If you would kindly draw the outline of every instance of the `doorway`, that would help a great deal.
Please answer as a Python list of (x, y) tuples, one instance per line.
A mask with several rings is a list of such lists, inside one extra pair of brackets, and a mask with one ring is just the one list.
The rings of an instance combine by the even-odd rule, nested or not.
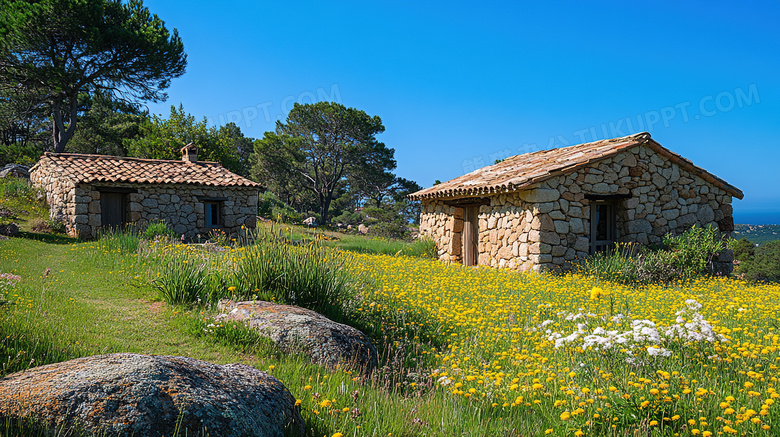
[(468, 266), (475, 266), (478, 262), (478, 245), (479, 235), (478, 216), (479, 206), (468, 206), (463, 208), (464, 212), (463, 227), (463, 251), (463, 265)]
[(599, 252), (606, 252), (613, 248), (616, 240), (616, 208), (614, 203), (606, 201), (591, 201), (590, 208), (590, 255)]
[(127, 221), (126, 217), (127, 211), (127, 195), (124, 193), (108, 192), (100, 192), (101, 214), (101, 223), (104, 228), (118, 228), (124, 225)]

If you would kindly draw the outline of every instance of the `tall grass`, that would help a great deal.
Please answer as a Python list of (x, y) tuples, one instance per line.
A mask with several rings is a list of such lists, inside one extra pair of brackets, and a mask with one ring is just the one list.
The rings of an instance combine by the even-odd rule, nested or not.
[(205, 261), (187, 252), (171, 252), (156, 258), (158, 275), (152, 282), (152, 286), (159, 291), (161, 298), (169, 304), (188, 304), (199, 303), (207, 298), (208, 274)]
[(151, 243), (145, 249), (150, 268), (151, 285), (159, 291), (160, 298), (171, 304), (200, 305), (214, 305), (221, 299), (251, 300), (255, 299), (299, 306), (313, 310), (337, 321), (346, 321), (354, 309), (361, 286), (348, 271), (351, 255), (311, 242), (302, 246), (286, 245), (285, 240), (268, 234), (253, 237), (253, 244), (219, 252), (210, 252), (200, 247), (177, 244)]
[(298, 247), (294, 247), (269, 240), (262, 240), (251, 246), (245, 248), (236, 262), (235, 293), (240, 298), (250, 298), (255, 295), (265, 300), (304, 307), (324, 314), (332, 318), (344, 319), (355, 296), (354, 283), (346, 269), (351, 259), (349, 255), (336, 252), (313, 243)]

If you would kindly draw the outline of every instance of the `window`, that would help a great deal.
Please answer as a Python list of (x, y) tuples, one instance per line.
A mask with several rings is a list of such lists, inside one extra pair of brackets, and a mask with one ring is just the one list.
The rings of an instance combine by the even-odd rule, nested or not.
[(591, 201), (590, 208), (590, 253), (603, 252), (612, 248), (616, 240), (616, 215), (614, 203), (603, 201)]
[(221, 208), (221, 202), (204, 202), (205, 210), (205, 227), (222, 227)]

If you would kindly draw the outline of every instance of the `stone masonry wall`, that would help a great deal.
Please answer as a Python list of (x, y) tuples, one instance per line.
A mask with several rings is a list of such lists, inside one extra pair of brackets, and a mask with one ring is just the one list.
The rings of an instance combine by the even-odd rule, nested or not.
[(32, 184), (42, 187), (46, 194), (47, 202), (50, 208), (50, 219), (64, 223), (69, 234), (73, 235), (73, 231), (75, 227), (75, 212), (74, 208), (75, 188), (75, 184), (69, 179), (60, 177), (59, 173), (52, 166), (39, 164), (36, 168), (30, 175), (30, 180)]
[(433, 239), (436, 243), (439, 259), (445, 261), (460, 262), (462, 259), (462, 247), (463, 209), (444, 204), (441, 200), (432, 202), (423, 202), (422, 207), (420, 226), (421, 235)]
[[(242, 225), (251, 229), (255, 228), (258, 200), (258, 189), (249, 187), (212, 187), (181, 184), (140, 184), (118, 183), (82, 184), (75, 186), (65, 178), (58, 178), (56, 174), (40, 169), (31, 178), (34, 182), (44, 187), (51, 210), (50, 214), (51, 218), (64, 222), (70, 236), (86, 239), (96, 237), (102, 226), (101, 206), (99, 189), (131, 189), (137, 192), (127, 193), (127, 221), (142, 230), (150, 221), (160, 220), (167, 223), (177, 234), (182, 235), (188, 240), (196, 240), (198, 233), (205, 238), (213, 229), (219, 229), (228, 234), (238, 234)], [(218, 228), (209, 228), (205, 226), (205, 210), (203, 198), (223, 199), (221, 211), (222, 226)]]
[[(666, 233), (680, 234), (695, 224), (702, 226), (715, 226), (725, 234), (733, 231), (731, 195), (694, 175), (645, 146), (639, 146), (566, 175), (554, 177), (522, 191), (490, 196), (490, 205), (481, 206), (479, 212), (479, 265), (505, 267), (523, 270), (555, 270), (566, 268), (570, 263), (588, 256), (590, 244), (590, 202), (585, 195), (625, 195), (631, 197), (613, 201), (617, 217), (616, 228), (618, 241), (648, 244), (660, 242)], [(441, 260), (460, 261), (460, 241), (458, 218), (452, 214), (459, 208), (448, 206), (441, 200), (423, 202), (420, 233), (432, 238), (437, 242)]]

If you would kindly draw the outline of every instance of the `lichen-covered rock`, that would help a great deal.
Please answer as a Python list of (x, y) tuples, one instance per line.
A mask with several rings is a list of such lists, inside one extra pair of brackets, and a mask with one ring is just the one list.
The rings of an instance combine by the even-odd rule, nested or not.
[(79, 428), (91, 433), (100, 433), (111, 436), (172, 436), (178, 422), (181, 435), (244, 436), (279, 436), (303, 432), (303, 423), (292, 396), (280, 381), (262, 371), (243, 364), (218, 365), (185, 357), (156, 356), (122, 353), (80, 358), (12, 374), (0, 380), (0, 417), (35, 417), (53, 427)]
[(218, 304), (219, 310), (227, 313), (219, 315), (218, 319), (244, 322), (264, 336), (270, 339), (282, 350), (288, 352), (302, 352), (308, 356), (316, 363), (324, 365), (332, 369), (338, 366), (359, 370), (369, 373), (377, 366), (378, 360), (377, 351), (366, 335), (360, 331), (349, 326), (337, 323), (313, 311), (294, 306), (282, 305), (261, 301), (236, 302), (224, 300)]

